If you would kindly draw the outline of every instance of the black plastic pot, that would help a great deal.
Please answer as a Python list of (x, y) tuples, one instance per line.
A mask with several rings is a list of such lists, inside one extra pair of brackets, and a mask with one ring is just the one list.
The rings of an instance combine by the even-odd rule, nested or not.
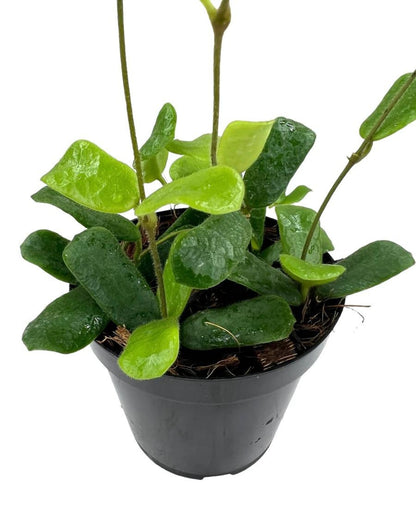
[(306, 372), (318, 357), (326, 344), (326, 340), (299, 356), (295, 360), (264, 373), (225, 379), (197, 379), (165, 375), (158, 379), (147, 381), (132, 380), (118, 369), (117, 356), (96, 342), (91, 345), (95, 354), (108, 369), (135, 438), (142, 450), (158, 465), (176, 474), (199, 479), (209, 476), (238, 473), (256, 462), (265, 452), (269, 446), (302, 374)]

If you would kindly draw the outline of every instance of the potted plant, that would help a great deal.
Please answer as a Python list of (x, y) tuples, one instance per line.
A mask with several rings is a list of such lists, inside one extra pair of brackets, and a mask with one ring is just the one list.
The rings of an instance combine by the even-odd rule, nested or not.
[[(385, 138), (416, 119), (416, 73), (405, 74), (399, 78), (359, 129), (364, 142), (351, 156), (318, 211), (299, 205), (310, 189), (302, 185), (287, 193), (288, 184), (314, 144), (315, 133), (300, 123), (283, 116), (262, 122), (232, 121), (219, 136), (220, 66), (222, 39), (231, 19), (230, 2), (223, 0), (217, 9), (207, 0), (202, 0), (214, 32), (214, 102), (212, 131), (188, 142), (175, 138), (176, 110), (168, 103), (161, 108), (149, 139), (140, 147), (137, 142), (130, 91), (125, 48), (123, 2), (118, 0), (119, 41), (125, 99), (134, 158), (133, 168), (117, 160), (89, 141), (76, 141), (42, 179), (46, 186), (32, 196), (35, 201), (54, 205), (68, 213), (87, 228), (70, 241), (49, 230), (34, 231), (21, 246), (23, 257), (69, 285), (70, 289), (44, 309), (26, 328), (22, 338), (29, 350), (43, 349), (64, 353), (75, 352), (93, 342), (93, 350), (109, 370), (136, 439), (145, 452), (159, 464), (176, 473), (194, 477), (239, 472), (256, 461), (268, 447), (300, 377), (318, 357), (342, 310), (344, 297), (381, 283), (414, 264), (411, 254), (390, 241), (375, 241), (336, 263), (328, 254), (334, 246), (319, 222), (335, 190), (350, 170), (370, 153), (374, 141)], [(170, 166), (171, 183), (163, 176), (169, 153), (180, 155)], [(159, 181), (162, 187), (146, 197), (145, 183)], [(119, 214), (133, 209), (138, 220), (131, 222)], [(183, 210), (160, 211), (165, 205), (185, 205)], [(266, 218), (267, 207), (275, 210), (278, 222)]]

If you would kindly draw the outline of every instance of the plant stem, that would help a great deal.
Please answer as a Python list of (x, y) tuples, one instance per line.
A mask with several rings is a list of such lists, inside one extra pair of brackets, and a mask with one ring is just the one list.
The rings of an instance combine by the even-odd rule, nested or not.
[[(134, 157), (134, 167), (136, 172), (138, 185), (140, 202), (144, 201), (146, 197), (144, 186), (144, 182), (140, 151), (138, 145), (137, 137), (134, 120), (129, 82), (126, 52), (124, 24), (124, 17), (123, 0), (117, 0), (118, 27), (120, 56), (125, 100), (132, 146)], [(162, 317), (167, 317), (167, 309), (165, 291), (163, 281), (163, 272), (156, 242), (156, 235), (157, 219), (149, 219), (147, 215), (140, 219), (138, 223), (142, 224), (148, 238), (149, 248), (151, 253), (160, 294), (161, 308)]]
[(347, 164), (329, 191), (317, 213), (313, 221), (305, 242), (301, 257), (302, 261), (306, 259), (307, 253), (311, 243), (312, 238), (322, 215), (333, 195), (343, 180), (355, 164), (359, 162), (367, 156), (371, 150), (374, 137), (388, 116), (416, 78), (416, 70), (415, 70), (399, 91), (396, 94), (384, 111), (360, 146), (357, 151), (350, 156)]

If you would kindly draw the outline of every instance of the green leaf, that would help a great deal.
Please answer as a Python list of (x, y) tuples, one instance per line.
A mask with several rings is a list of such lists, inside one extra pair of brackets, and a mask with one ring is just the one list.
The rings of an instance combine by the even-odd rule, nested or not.
[(232, 212), (240, 209), (244, 194), (244, 184), (239, 174), (231, 168), (224, 166), (214, 166), (195, 173), (187, 177), (176, 180), (164, 186), (152, 194), (139, 205), (135, 210), (137, 216), (141, 216), (155, 211), (161, 207), (170, 204), (185, 204), (202, 211), (213, 214), (222, 214)]
[(390, 241), (376, 241), (361, 248), (346, 258), (338, 262), (337, 265), (346, 267), (346, 272), (333, 283), (323, 286), (318, 289), (317, 294), (320, 299), (340, 298), (375, 286), (387, 280), (412, 266), (415, 262), (411, 254), (400, 246)]
[(291, 179), (305, 158), (314, 143), (316, 137), (314, 132), (301, 124), (286, 118), (279, 117), (275, 121), (263, 150), (257, 160), (247, 171), (244, 178), (246, 186), (246, 202), (251, 207), (263, 207), (274, 203), (285, 191)]
[(203, 160), (210, 161), (210, 154), (211, 148), (212, 134), (205, 134), (191, 141), (174, 140), (166, 147), (170, 152), (181, 155), (190, 156), (194, 158)]
[(269, 295), (255, 298), (236, 303), (223, 308), (206, 310), (195, 314), (186, 319), (181, 327), (181, 343), (184, 347), (195, 350), (205, 350), (255, 345), (281, 340), (289, 336), (293, 328), (295, 321), (288, 304), (281, 297)]
[[(276, 206), (276, 212), (278, 220), (279, 230), (282, 243), (283, 252), (290, 255), (300, 258), (302, 254), (303, 249), (308, 233), (316, 214), (314, 210), (300, 206), (285, 205), (281, 206)], [(314, 233), (306, 258), (309, 263), (320, 264), (322, 260), (322, 247), (320, 226), (318, 225)]]
[(140, 151), (142, 160), (144, 161), (159, 154), (174, 138), (177, 118), (176, 112), (172, 104), (166, 103), (162, 108), (159, 113), (151, 135), (150, 137), (142, 147)]
[(173, 223), (159, 238), (160, 239), (166, 237), (166, 236), (183, 228), (193, 227), (197, 226), (203, 222), (208, 218), (208, 214), (191, 208), (187, 208)]
[[(157, 284), (152, 257), (149, 249), (146, 249), (140, 257), (138, 262), (137, 267), (140, 272), (144, 277), (146, 281), (151, 287)], [(164, 266), (169, 254), (169, 252), (176, 236), (167, 239), (161, 243), (157, 245), (158, 252), (162, 268)]]
[(260, 251), (262, 247), (263, 243), (264, 235), (264, 229), (266, 214), (266, 208), (256, 208), (251, 211), (250, 216), (250, 223), (252, 227), (253, 234), (251, 242), (252, 249), (255, 251)]
[(150, 322), (141, 326), (132, 333), (124, 350), (118, 360), (118, 364), (122, 371), (132, 378), (140, 380), (147, 380), (160, 377), (166, 372), (176, 359), (179, 351), (179, 325), (176, 319), (172, 318), (168, 318)]
[(168, 152), (166, 149), (162, 149), (159, 153), (153, 156), (146, 160), (142, 161), (142, 167), (144, 182), (149, 183), (153, 182), (156, 180), (160, 180), (166, 165), (168, 157)]
[(247, 251), (243, 260), (234, 269), (227, 279), (229, 279), (246, 287), (262, 295), (266, 295), (271, 294), (281, 296), (291, 305), (300, 305), (302, 301), (301, 295), (295, 283), (280, 270), (272, 267), (262, 260)]
[(63, 250), (70, 241), (54, 232), (47, 230), (39, 230), (30, 234), (25, 240), (20, 247), (22, 257), (26, 260), (40, 267), (45, 271), (60, 280), (69, 283), (76, 283), (76, 280), (65, 264), (62, 257)]
[(157, 301), (156, 297), (142, 276), (123, 252), (117, 240), (109, 231), (103, 228), (91, 228), (75, 236), (73, 240), (64, 250), (63, 257), (67, 266), (79, 282), (90, 294), (98, 304), (115, 323), (126, 327), (131, 330), (138, 326), (160, 317)]
[(184, 285), (177, 282), (173, 272), (170, 259), (168, 258), (165, 264), (163, 272), (163, 277), (167, 307), (167, 313), (168, 317), (179, 318), (183, 311), (188, 301), (192, 291), (192, 288)]
[(209, 217), (198, 227), (182, 233), (175, 239), (170, 255), (172, 262), (172, 267), (175, 277), (178, 282), (193, 288), (205, 289), (216, 285), (227, 278), (235, 266), (244, 258), (245, 252), (251, 237), (251, 227), (247, 219), (239, 212)]
[(263, 250), (258, 253), (257, 252), (257, 256), (270, 265), (274, 264), (273, 263), (278, 261), (281, 253), (282, 253), (282, 244), (280, 240), (279, 240)]
[(120, 215), (104, 213), (92, 210), (75, 202), (46, 186), (31, 197), (35, 202), (47, 203), (55, 206), (71, 216), (82, 225), (87, 228), (94, 227), (104, 227), (113, 233), (119, 240), (130, 241), (137, 241), (140, 236), (140, 230), (131, 221)]
[(63, 157), (52, 170), (42, 177), (42, 181), (54, 190), (79, 203), (94, 210), (110, 213), (116, 213), (128, 211), (137, 205), (139, 198), (136, 174), (133, 169), (113, 158), (94, 144), (84, 140), (80, 140), (71, 145)]
[(296, 187), (292, 192), (287, 195), (283, 193), (279, 198), (274, 204), (275, 205), (294, 204), (298, 202), (302, 201), (307, 194), (313, 190), (303, 185), (299, 185), (301, 186)]
[[(393, 134), (410, 123), (416, 120), (416, 82), (414, 78), (412, 83), (388, 115), (371, 140), (378, 140)], [(360, 133), (361, 137), (365, 138), (369, 135), (376, 124), (395, 97), (413, 75), (412, 72), (399, 77), (384, 97), (373, 113), (363, 122), (360, 128)]]
[(29, 350), (47, 350), (67, 354), (77, 351), (91, 343), (104, 329), (108, 323), (108, 319), (105, 314), (83, 288), (77, 287), (55, 300), (44, 309), (39, 316), (28, 325), (23, 334), (23, 342)]
[(189, 156), (181, 157), (172, 163), (169, 172), (172, 180), (176, 180), (181, 178), (186, 177), (198, 171), (203, 170), (210, 167), (211, 164), (209, 159), (202, 159)]
[(334, 246), (331, 240), (323, 228), (321, 228), (320, 231), (320, 235), (321, 247), (322, 253), (326, 253), (334, 250)]
[(345, 270), (344, 266), (333, 264), (313, 264), (305, 261), (293, 256), (285, 254), (280, 254), (280, 262), (285, 272), (295, 280), (310, 288), (316, 286), (329, 283), (335, 281)]
[(260, 122), (234, 121), (227, 126), (219, 142), (217, 154), (218, 164), (226, 165), (231, 167), (241, 173), (251, 166), (260, 154), (265, 144), (273, 125), (274, 121)]

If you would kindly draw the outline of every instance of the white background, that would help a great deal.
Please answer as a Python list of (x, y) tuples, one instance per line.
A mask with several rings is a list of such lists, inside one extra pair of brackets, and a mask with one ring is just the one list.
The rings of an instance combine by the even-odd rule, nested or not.
[[(351, 297), (348, 303), (366, 305), (364, 325), (356, 312), (347, 309), (317, 364), (304, 376), (267, 455), (243, 474), (195, 481), (174, 476), (151, 463), (135, 444), (106, 372), (88, 348), (71, 356), (42, 352), (28, 353), (19, 338), (25, 325), (67, 288), (20, 258), (18, 247), (28, 233), (39, 228), (50, 228), (69, 238), (81, 229), (68, 215), (29, 199), (41, 186), (39, 177), (50, 169), (74, 140), (86, 137), (128, 164), (132, 160), (119, 71), (115, 0), (19, 0), (1, 3), (0, 21), (1, 55), (0, 110), (1, 139), (2, 321), (0, 462), (1, 518), (43, 520), (134, 518), (280, 518), (286, 520), (415, 519), (416, 446), (415, 393), (416, 348), (414, 322), (416, 268), (411, 269), (385, 285)], [(296, 178), (296, 184), (308, 184), (314, 191), (305, 202), (316, 209), (347, 158), (360, 144), (358, 127), (398, 76), (416, 67), (413, 1), (351, 0), (342, 3), (328, 0), (233, 0), (233, 22), (224, 39), (221, 128), (233, 119), (266, 120), (282, 115), (300, 121), (315, 130), (319, 138)], [(211, 37), (208, 19), (198, 0), (125, 1), (132, 90), (140, 142), (145, 142), (161, 104), (169, 100), (178, 110), (177, 136), (188, 140), (210, 130), (211, 92)], [(338, 259), (375, 239), (391, 239), (416, 254), (415, 213), (416, 125), (412, 125), (376, 145), (369, 157), (354, 169), (324, 215), (323, 224), (335, 244)]]

